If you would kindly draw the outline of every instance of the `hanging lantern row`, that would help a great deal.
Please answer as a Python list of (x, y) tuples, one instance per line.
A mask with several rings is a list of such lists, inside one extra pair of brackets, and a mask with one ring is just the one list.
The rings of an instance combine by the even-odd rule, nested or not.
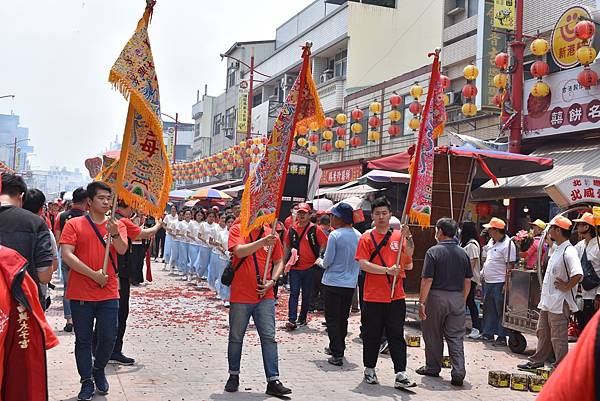
[(423, 93), (423, 89), (416, 81), (415, 84), (411, 87), (409, 92), (413, 100), (409, 106), (409, 111), (413, 116), (409, 122), (409, 128), (415, 132), (419, 129), (420, 123), (420, 117), (423, 107), (420, 102), (420, 98)]
[(375, 142), (379, 141), (381, 137), (380, 133), (379, 128), (381, 124), (381, 120), (379, 116), (382, 111), (382, 104), (376, 100), (370, 104), (369, 109), (373, 115), (369, 118), (368, 122), (370, 129), (367, 136), (368, 141)]
[(577, 23), (575, 27), (576, 37), (583, 41), (583, 46), (578, 49), (576, 53), (576, 57), (583, 67), (583, 70), (578, 75), (577, 79), (579, 84), (583, 86), (585, 89), (589, 89), (593, 86), (596, 86), (598, 82), (598, 74), (588, 66), (596, 59), (597, 54), (595, 49), (589, 45), (589, 40), (594, 36), (595, 30), (595, 26), (593, 22), (586, 20), (582, 20)]
[(474, 83), (479, 73), (479, 72), (476, 66), (471, 64), (464, 68), (463, 73), (464, 77), (467, 81), (462, 90), (462, 94), (465, 99), (465, 103), (463, 105), (461, 110), (463, 114), (467, 117), (471, 117), (477, 115), (477, 106), (473, 102), (473, 101), (477, 94), (477, 89)]
[(194, 181), (202, 178), (215, 176), (232, 171), (236, 168), (241, 168), (247, 163), (257, 163), (260, 159), (260, 155), (264, 152), (265, 146), (268, 142), (268, 138), (263, 137), (261, 138), (254, 138), (248, 141), (241, 141), (240, 144), (227, 149), (217, 154), (198, 160), (190, 162), (174, 164), (172, 169), (174, 179), (178, 181)]
[(544, 97), (549, 95), (550, 91), (549, 85), (543, 81), (543, 77), (549, 73), (549, 65), (542, 59), (548, 52), (550, 48), (548, 41), (542, 38), (537, 38), (531, 43), (530, 48), (533, 55), (537, 56), (538, 59), (531, 65), (530, 69), (531, 75), (538, 79), (531, 90), (531, 95), (535, 97)]
[(501, 107), (504, 101), (504, 99), (507, 93), (508, 79), (507, 73), (509, 68), (510, 60), (509, 55), (505, 52), (499, 52), (495, 57), (494, 62), (496, 66), (500, 69), (500, 73), (495, 75), (493, 81), (494, 86), (499, 90), (493, 97), (492, 101), (497, 107)]
[(398, 122), (401, 120), (402, 116), (401, 112), (398, 109), (402, 102), (402, 97), (395, 93), (393, 93), (389, 100), (392, 110), (389, 112), (388, 117), (390, 121), (390, 125), (388, 129), (388, 133), (390, 137), (394, 137), (400, 134), (400, 127)]

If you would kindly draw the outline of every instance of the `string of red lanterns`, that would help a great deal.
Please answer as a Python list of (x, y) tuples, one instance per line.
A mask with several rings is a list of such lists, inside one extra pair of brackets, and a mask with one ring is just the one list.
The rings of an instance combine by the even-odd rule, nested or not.
[(477, 106), (473, 103), (473, 99), (477, 94), (477, 89), (473, 82), (475, 81), (479, 73), (478, 69), (474, 64), (470, 64), (465, 67), (463, 71), (463, 75), (467, 82), (463, 87), (462, 94), (465, 99), (465, 103), (463, 105), (461, 110), (463, 114), (467, 117), (474, 117), (477, 113)]
[(595, 49), (589, 45), (589, 40), (594, 36), (595, 30), (595, 26), (593, 22), (586, 20), (582, 20), (577, 23), (575, 27), (575, 34), (580, 40), (584, 41), (584, 45), (578, 49), (576, 54), (578, 61), (583, 65), (583, 70), (578, 75), (577, 79), (579, 84), (583, 86), (585, 89), (589, 89), (593, 86), (596, 86), (598, 82), (598, 75), (595, 71), (591, 70), (589, 66), (595, 59), (597, 54)]

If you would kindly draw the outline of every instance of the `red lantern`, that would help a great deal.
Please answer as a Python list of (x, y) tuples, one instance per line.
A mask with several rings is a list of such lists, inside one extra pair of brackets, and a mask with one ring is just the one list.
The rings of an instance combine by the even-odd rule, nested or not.
[(371, 117), (370, 117), (368, 122), (371, 127), (374, 128), (378, 127), (379, 126), (381, 121), (380, 120), (378, 117), (374, 116), (373, 116)]
[(538, 60), (531, 65), (530, 70), (531, 74), (535, 77), (537, 78), (541, 78), (549, 73), (549, 67), (547, 63), (541, 60)]
[(357, 121), (362, 119), (364, 115), (363, 111), (360, 109), (356, 108), (351, 112), (351, 116), (353, 120)]
[(466, 98), (472, 98), (476, 96), (478, 91), (477, 90), (476, 86), (472, 84), (467, 84), (463, 87), (462, 91), (462, 95)]
[(484, 217), (490, 215), (492, 209), (489, 203), (477, 203), (476, 207), (476, 211), (479, 217)]
[(313, 143), (314, 143), (318, 142), (319, 138), (319, 135), (318, 135), (314, 133), (309, 136), (309, 141)]
[(502, 98), (502, 94), (500, 93), (496, 93), (493, 98), (492, 100), (493, 104), (499, 107), (501, 106)]
[(598, 74), (594, 71), (588, 68), (583, 69), (578, 75), (577, 79), (579, 84), (583, 86), (584, 88), (588, 89), (593, 86), (596, 86), (598, 82)]
[(582, 40), (587, 40), (591, 38), (594, 34), (595, 32), (595, 27), (593, 22), (587, 20), (583, 20), (579, 22), (578, 22), (575, 27), (575, 33), (578, 38)]
[(260, 152), (260, 151), (258, 147), (254, 147), (252, 151), (254, 155), (258, 155)]
[(342, 138), (346, 136), (346, 129), (343, 127), (338, 127), (336, 130), (336, 135), (340, 138)]
[(333, 148), (332, 144), (329, 142), (324, 142), (322, 146), (322, 150), (326, 152), (330, 152)]
[(499, 52), (495, 57), (495, 64), (498, 68), (502, 69), (506, 69), (508, 67), (509, 61), (509, 56), (508, 54), (504, 52)]
[(355, 147), (357, 147), (361, 145), (361, 141), (360, 137), (356, 136), (355, 136), (350, 139), (350, 146)]
[(235, 152), (239, 152), (241, 148), (239, 145), (235, 145), (233, 148)]
[(402, 97), (396, 94), (394, 94), (390, 97), (389, 101), (392, 106), (393, 107), (397, 107), (401, 105), (402, 103)]
[(440, 75), (440, 82), (441, 84), (443, 89), (447, 89), (450, 86), (451, 82), (451, 81), (448, 76), (444, 75)]
[(400, 134), (400, 126), (395, 124), (389, 126), (388, 131), (389, 135), (393, 137)]
[(416, 115), (420, 113), (422, 109), (422, 105), (417, 101), (413, 101), (409, 106), (409, 111), (414, 115)]
[(325, 127), (330, 128), (334, 126), (335, 120), (334, 119), (330, 117), (326, 117), (324, 121)]

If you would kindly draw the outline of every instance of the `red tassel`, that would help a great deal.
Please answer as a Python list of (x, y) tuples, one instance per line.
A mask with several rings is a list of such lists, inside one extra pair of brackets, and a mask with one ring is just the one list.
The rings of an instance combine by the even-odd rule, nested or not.
[(151, 258), (150, 251), (149, 247), (146, 251), (146, 259), (145, 257), (146, 265), (146, 279), (148, 282), (152, 282), (153, 280), (151, 268)]
[(488, 175), (495, 185), (499, 185), (499, 182), (497, 178), (492, 172), (481, 156), (477, 155), (479, 156), (476, 157), (479, 164), (487, 175)]

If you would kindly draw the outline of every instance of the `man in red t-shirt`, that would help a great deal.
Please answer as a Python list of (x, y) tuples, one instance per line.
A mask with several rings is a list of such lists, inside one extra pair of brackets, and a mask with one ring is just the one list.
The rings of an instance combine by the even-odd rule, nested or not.
[[(307, 322), (307, 316), (313, 290), (316, 270), (327, 243), (327, 236), (320, 227), (310, 222), (311, 207), (305, 203), (300, 203), (297, 209), (295, 222), (285, 235), (285, 254), (289, 259), (290, 249), (296, 249), (298, 254), (298, 260), (291, 268), (288, 276), (290, 287), (290, 292), (288, 308), (288, 321), (285, 326), (289, 330), (293, 330), (300, 326), (305, 326)], [(302, 302), (299, 318), (297, 312), (300, 293), (302, 291)]]
[(119, 255), (117, 259), (119, 282), (119, 315), (117, 336), (112, 354), (109, 362), (124, 365), (134, 365), (135, 359), (126, 356), (122, 353), (123, 341), (129, 312), (130, 282), (132, 273), (142, 261), (137, 259), (132, 251), (132, 242), (137, 240), (150, 239), (162, 228), (162, 221), (160, 220), (151, 228), (143, 228), (137, 225), (130, 219), (133, 214), (133, 209), (123, 201), (119, 200), (118, 207), (116, 211), (116, 218), (125, 225), (127, 233), (128, 249), (124, 255)]
[[(114, 218), (107, 218), (106, 214), (110, 209), (113, 194), (109, 186), (101, 182), (92, 182), (87, 187), (89, 215), (72, 218), (65, 225), (60, 240), (63, 258), (70, 268), (70, 274), (66, 294), (70, 302), (75, 335), (75, 357), (81, 381), (81, 389), (77, 400), (91, 400), (94, 393), (94, 384), (99, 394), (108, 394), (109, 386), (104, 371), (113, 350), (117, 334), (119, 301), (116, 259), (116, 253), (123, 254), (127, 251), (127, 231), (125, 225)], [(112, 241), (110, 256), (106, 272), (102, 270), (105, 252), (105, 245), (109, 235)], [(95, 349), (95, 359), (92, 363), (92, 335), (94, 328), (94, 321), (97, 335), (97, 345)]]
[[(412, 257), (414, 250), (414, 244), (408, 226), (402, 226), (401, 231), (390, 229), (391, 206), (388, 200), (383, 197), (372, 202), (372, 217), (376, 228), (364, 233), (359, 240), (356, 256), (361, 268), (365, 272), (364, 295), (364, 306), (361, 312), (361, 319), (363, 338), (363, 362), (365, 367), (364, 378), (366, 383), (377, 384), (378, 380), (375, 371), (382, 335), (385, 328), (388, 344), (396, 375), (395, 388), (405, 388), (417, 386), (406, 374), (407, 358), (406, 343), (404, 337), (404, 325), (406, 314), (405, 296), (403, 286), (404, 271), (412, 268)], [(401, 238), (404, 238), (400, 266), (396, 264)], [(392, 285), (395, 276), (397, 280), (392, 294)]]
[[(231, 285), (229, 320), (230, 329), (229, 333), (228, 352), (229, 376), (225, 388), (225, 392), (237, 392), (239, 387), (239, 377), (243, 340), (251, 315), (253, 319), (260, 338), (264, 368), (268, 384), (266, 394), (280, 397), (292, 392), (279, 381), (278, 357), (277, 344), (275, 337), (275, 308), (273, 286), (283, 271), (283, 252), (281, 242), (275, 233), (268, 227), (253, 230), (248, 237), (242, 237), (239, 220), (238, 218), (229, 231), (228, 249), (233, 255), (232, 265), (236, 271)], [(273, 269), (265, 264), (270, 247), (272, 248), (271, 260), (274, 265)], [(263, 282), (265, 267), (267, 271), (267, 281)]]

